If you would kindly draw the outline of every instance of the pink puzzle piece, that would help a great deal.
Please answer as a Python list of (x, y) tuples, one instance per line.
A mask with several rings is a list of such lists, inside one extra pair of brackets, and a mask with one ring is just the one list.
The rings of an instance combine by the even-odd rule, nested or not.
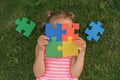
[(78, 34), (75, 34), (74, 32), (75, 30), (79, 30), (79, 24), (77, 23), (73, 23), (72, 27), (68, 27), (70, 26), (66, 23), (67, 24), (63, 24), (62, 26), (62, 30), (66, 30), (66, 34), (63, 34), (62, 37), (63, 42), (64, 41), (68, 41), (68, 36), (72, 36), (74, 38), (71, 40), (77, 40), (78, 38)]

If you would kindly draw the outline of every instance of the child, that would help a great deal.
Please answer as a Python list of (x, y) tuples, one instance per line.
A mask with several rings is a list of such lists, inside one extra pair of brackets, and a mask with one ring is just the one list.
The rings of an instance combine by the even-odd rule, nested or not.
[[(73, 41), (75, 42), (75, 43), (81, 50), (78, 51), (78, 56), (67, 57), (59, 58), (47, 58), (45, 55), (45, 50), (46, 46), (48, 43), (49, 38), (47, 36), (43, 35), (42, 35), (38, 38), (37, 42), (38, 42), (36, 46), (35, 63), (34, 61), (33, 70), (36, 77), (36, 80), (78, 80), (78, 78), (81, 74), (83, 69), (84, 61), (85, 52), (86, 48), (86, 43), (83, 39), (79, 37), (78, 40)], [(58, 11), (54, 12), (50, 11), (46, 14), (48, 14), (48, 18), (46, 22), (45, 24), (44, 22), (43, 28), (44, 28), (46, 23), (52, 23), (52, 24), (54, 28), (56, 24), (59, 23), (63, 24), (64, 23), (68, 23), (70, 28), (71, 27), (72, 27), (73, 20), (74, 16), (73, 13), (68, 13), (68, 14), (61, 11)]]

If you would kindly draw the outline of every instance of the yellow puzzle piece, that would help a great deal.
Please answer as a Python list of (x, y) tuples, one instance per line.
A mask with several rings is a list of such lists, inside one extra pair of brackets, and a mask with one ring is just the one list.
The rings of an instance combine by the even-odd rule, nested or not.
[(58, 46), (58, 51), (61, 50), (62, 50), (63, 54), (63, 57), (73, 56), (77, 56), (78, 54), (79, 47), (77, 47), (75, 43), (72, 41), (72, 37), (68, 37), (68, 41), (63, 41), (63, 45), (62, 46)]

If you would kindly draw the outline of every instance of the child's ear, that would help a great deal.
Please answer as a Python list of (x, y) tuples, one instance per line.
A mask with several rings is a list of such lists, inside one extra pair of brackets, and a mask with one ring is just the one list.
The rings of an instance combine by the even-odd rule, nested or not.
[(47, 13), (47, 17), (50, 17), (53, 12), (54, 11), (47, 11), (46, 15)]
[(68, 14), (73, 20), (75, 16), (74, 13), (70, 12)]

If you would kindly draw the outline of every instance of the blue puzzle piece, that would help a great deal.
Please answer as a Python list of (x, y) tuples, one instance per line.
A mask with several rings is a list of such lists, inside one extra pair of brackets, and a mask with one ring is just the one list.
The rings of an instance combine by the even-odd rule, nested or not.
[(62, 34), (66, 34), (66, 31), (64, 30), (62, 30), (62, 24), (56, 24), (56, 27), (54, 28), (52, 27), (52, 23), (47, 23), (45, 27), (46, 29), (45, 28), (46, 32), (46, 36), (50, 38), (49, 42), (53, 41), (52, 40), (52, 38), (53, 36), (57, 38), (56, 42), (57, 41), (62, 41)]
[(100, 39), (100, 36), (98, 36), (98, 32), (99, 33), (102, 35), (104, 31), (104, 28), (100, 27), (102, 26), (102, 24), (99, 20), (97, 23), (97, 24), (92, 21), (92, 22), (88, 25), (92, 27), (91, 31), (88, 27), (85, 31), (85, 33), (89, 35), (88, 36), (87, 38), (90, 42), (93, 38), (96, 42), (97, 41)]

